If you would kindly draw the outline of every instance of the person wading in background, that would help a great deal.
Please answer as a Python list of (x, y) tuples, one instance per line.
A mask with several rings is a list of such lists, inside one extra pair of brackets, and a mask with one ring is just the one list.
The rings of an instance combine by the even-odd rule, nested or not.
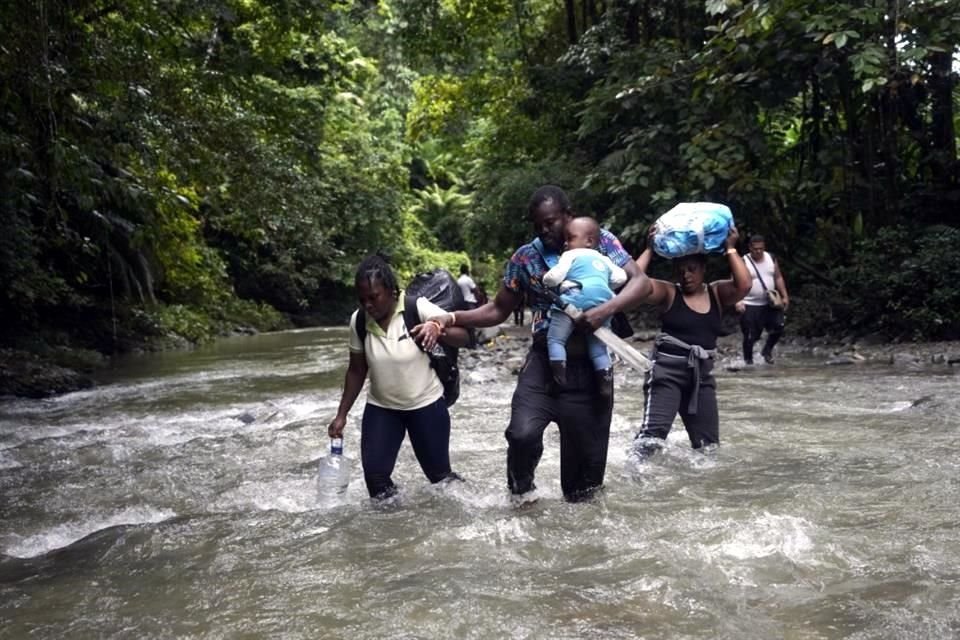
[[(752, 280), (751, 288), (746, 297), (736, 305), (737, 312), (741, 314), (740, 323), (743, 339), (743, 357), (745, 364), (753, 364), (753, 349), (763, 332), (767, 331), (767, 336), (761, 355), (767, 364), (773, 364), (773, 349), (783, 335), (785, 322), (785, 312), (789, 305), (789, 298), (784, 278), (775, 257), (765, 250), (765, 241), (762, 235), (752, 235), (749, 244), (749, 252), (743, 255)], [(771, 302), (770, 291), (776, 292), (781, 306), (774, 306)]]

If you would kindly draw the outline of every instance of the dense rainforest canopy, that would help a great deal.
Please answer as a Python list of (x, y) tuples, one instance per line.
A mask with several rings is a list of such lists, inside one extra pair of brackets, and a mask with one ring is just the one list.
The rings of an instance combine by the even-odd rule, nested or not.
[(352, 305), (352, 273), (361, 256), (378, 249), (389, 253), (405, 278), (422, 267), (470, 265), (491, 288), (505, 259), (530, 234), (524, 213), (528, 196), (540, 183), (558, 183), (572, 194), (577, 210), (594, 214), (638, 253), (648, 224), (678, 201), (711, 200), (729, 204), (743, 233), (762, 233), (781, 260), (794, 299), (793, 331), (880, 333), (894, 339), (960, 337), (960, 185), (958, 162), (960, 0), (9, 0), (0, 5), (0, 271), (3, 281), (0, 312), (6, 346), (59, 342), (116, 351), (168, 332), (201, 341), (238, 324), (274, 329), (291, 319), (342, 322)]

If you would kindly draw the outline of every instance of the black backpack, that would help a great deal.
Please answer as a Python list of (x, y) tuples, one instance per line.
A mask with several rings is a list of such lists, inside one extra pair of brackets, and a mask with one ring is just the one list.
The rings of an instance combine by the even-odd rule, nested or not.
[[(417, 309), (416, 302), (419, 297), (424, 297), (446, 311), (454, 311), (466, 309), (461, 290), (452, 275), (444, 269), (437, 269), (432, 271), (416, 274), (405, 290), (403, 321), (408, 330), (421, 323)], [(457, 401), (460, 391), (460, 374), (458, 366), (458, 357), (459, 349), (438, 343), (427, 355), (443, 387), (445, 401), (447, 406), (451, 406)], [(360, 343), (364, 342), (367, 334), (365, 310), (361, 307), (358, 311), (356, 322), (356, 330)]]

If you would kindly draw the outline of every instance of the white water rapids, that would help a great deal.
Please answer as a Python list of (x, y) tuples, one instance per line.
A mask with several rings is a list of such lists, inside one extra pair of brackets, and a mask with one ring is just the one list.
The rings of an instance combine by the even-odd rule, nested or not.
[(121, 362), (95, 389), (46, 400), (0, 401), (0, 638), (658, 638), (923, 639), (960, 637), (960, 476), (958, 376), (950, 371), (868, 365), (834, 369), (795, 354), (749, 373), (718, 371), (722, 446), (711, 456), (692, 452), (678, 422), (663, 453), (637, 469), (627, 452), (642, 410), (640, 380), (626, 369), (619, 370), (606, 489), (593, 503), (567, 504), (560, 498), (557, 429), (548, 428), (544, 458), (537, 472), (540, 501), (519, 511), (506, 498), (504, 430), (515, 379), (506, 367), (486, 366), (467, 384), (453, 410), (452, 462), (468, 482), (439, 489), (427, 485), (406, 442), (394, 477), (403, 490), (398, 504), (377, 507), (367, 500), (358, 463), (360, 399), (346, 433), (346, 453), (354, 458), (353, 481), (339, 506), (320, 507), (313, 482), (346, 365), (345, 329), (297, 331), (225, 340), (199, 351), (141, 356)]

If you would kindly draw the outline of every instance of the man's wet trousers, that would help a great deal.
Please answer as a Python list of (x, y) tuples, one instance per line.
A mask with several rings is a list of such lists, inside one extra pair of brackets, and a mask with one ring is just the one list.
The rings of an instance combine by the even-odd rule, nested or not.
[(587, 357), (570, 357), (567, 364), (566, 383), (562, 389), (554, 384), (544, 341), (535, 341), (520, 372), (511, 407), (511, 420), (504, 434), (508, 442), (507, 464), (508, 484), (512, 494), (522, 494), (534, 489), (534, 474), (543, 452), (543, 435), (548, 423), (553, 422), (559, 426), (560, 440), (561, 487), (566, 499), (572, 501), (586, 498), (602, 485), (604, 477), (612, 412), (612, 398), (604, 400), (597, 393), (595, 373)]

